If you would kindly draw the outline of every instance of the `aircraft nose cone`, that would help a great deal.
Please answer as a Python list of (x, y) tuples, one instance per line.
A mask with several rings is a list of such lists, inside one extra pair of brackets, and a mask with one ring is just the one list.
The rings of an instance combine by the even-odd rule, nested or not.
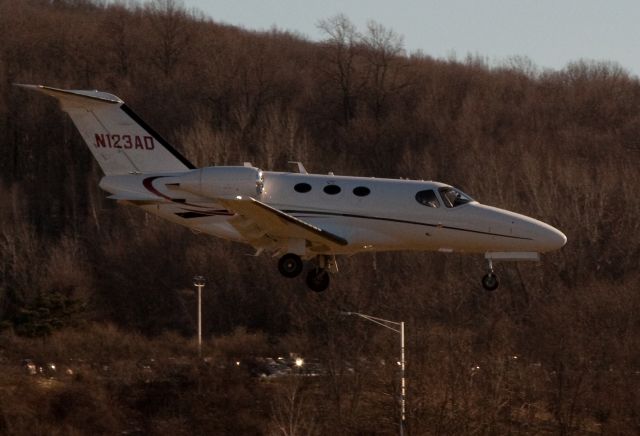
[(538, 234), (538, 237), (536, 238), (541, 246), (541, 251), (549, 251), (556, 250), (563, 247), (567, 243), (567, 238), (562, 232), (555, 228), (547, 225), (545, 225)]

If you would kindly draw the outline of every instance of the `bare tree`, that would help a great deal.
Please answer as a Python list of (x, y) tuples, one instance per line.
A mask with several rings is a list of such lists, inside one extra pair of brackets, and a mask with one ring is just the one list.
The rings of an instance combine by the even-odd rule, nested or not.
[(365, 66), (367, 73), (367, 82), (370, 94), (368, 103), (377, 123), (379, 123), (387, 108), (389, 98), (407, 84), (400, 75), (405, 64), (403, 56), (403, 38), (395, 32), (371, 20), (367, 25), (367, 31), (362, 40), (363, 44), (366, 49), (364, 56), (366, 61)]
[(151, 62), (155, 64), (166, 77), (172, 76), (181, 62), (186, 58), (192, 37), (192, 28), (189, 24), (189, 17), (179, 0), (155, 0), (151, 3), (147, 4), (146, 8), (152, 32), (151, 37), (151, 45), (156, 49), (152, 52)]
[(298, 377), (294, 377), (285, 381), (275, 395), (272, 405), (272, 418), (271, 427), (269, 434), (274, 436), (278, 435), (283, 436), (299, 436), (304, 435), (312, 436), (320, 433), (318, 426), (316, 424), (317, 419), (314, 415), (314, 408), (311, 400), (303, 385), (302, 378)]
[(358, 76), (358, 47), (361, 42), (361, 36), (357, 31), (355, 26), (344, 14), (339, 14), (333, 17), (319, 21), (318, 28), (328, 37), (323, 43), (324, 58), (320, 66), (329, 86), (337, 91), (340, 97), (341, 119), (343, 125), (348, 126), (351, 119), (355, 117), (357, 104), (357, 92), (360, 87), (360, 80)]

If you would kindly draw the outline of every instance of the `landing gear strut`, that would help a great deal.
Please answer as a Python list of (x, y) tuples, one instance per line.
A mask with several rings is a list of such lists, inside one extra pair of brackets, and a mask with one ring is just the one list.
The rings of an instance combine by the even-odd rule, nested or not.
[(493, 291), (497, 289), (499, 285), (499, 281), (497, 276), (493, 270), (492, 260), (488, 258), (488, 267), (489, 271), (482, 279), (482, 285), (485, 290), (489, 291)]
[(291, 253), (287, 253), (281, 257), (278, 263), (278, 269), (281, 274), (286, 277), (291, 278), (295, 278), (302, 272), (303, 268), (303, 263), (301, 259), (298, 255)]

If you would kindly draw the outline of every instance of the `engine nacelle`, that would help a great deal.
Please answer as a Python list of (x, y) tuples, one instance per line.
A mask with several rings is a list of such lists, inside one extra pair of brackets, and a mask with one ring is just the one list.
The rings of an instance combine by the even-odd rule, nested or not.
[(214, 198), (242, 196), (257, 197), (262, 193), (264, 184), (261, 170), (255, 167), (233, 166), (216, 166), (193, 170), (187, 174), (179, 177), (176, 181), (179, 185), (180, 189), (203, 197)]

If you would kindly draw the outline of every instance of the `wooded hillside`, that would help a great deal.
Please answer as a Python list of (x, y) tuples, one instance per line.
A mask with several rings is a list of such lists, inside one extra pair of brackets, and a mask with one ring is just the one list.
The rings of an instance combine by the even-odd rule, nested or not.
[[(124, 343), (131, 339), (146, 357), (177, 352), (167, 342), (182, 343), (195, 329), (191, 276), (207, 276), (204, 312), (206, 337), (226, 343), (218, 352), (231, 359), (262, 346), (261, 353), (295, 351), (319, 359), (326, 371), (321, 383), (290, 381), (262, 389), (234, 374), (226, 391), (215, 372), (202, 379), (218, 385), (170, 385), (167, 403), (180, 406), (149, 410), (120, 400), (106, 381), (75, 381), (69, 397), (93, 388), (87, 401), (119, 411), (94, 429), (78, 415), (53, 413), (51, 397), (37, 397), (51, 412), (40, 416), (26, 395), (24, 409), (17, 408), (17, 398), (0, 395), (0, 433), (22, 434), (21, 423), (38, 419), (45, 433), (123, 432), (140, 414), (150, 419), (141, 425), (146, 434), (203, 434), (214, 428), (220, 433), (325, 434), (337, 428), (348, 434), (392, 434), (397, 426), (397, 381), (391, 360), (398, 354), (397, 338), (387, 330), (337, 314), (341, 310), (352, 310), (407, 322), (410, 434), (631, 434), (640, 432), (640, 339), (639, 246), (640, 82), (616, 64), (576, 62), (559, 71), (541, 71), (525, 59), (512, 59), (499, 66), (488, 66), (482, 59), (444, 60), (405, 54), (399, 34), (376, 23), (360, 30), (341, 15), (320, 22), (327, 39), (318, 44), (282, 31), (258, 33), (218, 24), (169, 0), (126, 6), (79, 0), (0, 0), (0, 317), (4, 331), (0, 338), (0, 363), (10, 366), (31, 355), (56, 354), (58, 359), (94, 359), (105, 336)], [(502, 286), (495, 294), (483, 291), (479, 283), (484, 268), (483, 257), (426, 253), (390, 253), (343, 258), (330, 290), (318, 296), (277, 274), (274, 258), (246, 258), (249, 248), (201, 235), (109, 201), (97, 186), (102, 175), (71, 121), (52, 100), (14, 87), (12, 83), (33, 83), (73, 89), (97, 89), (116, 94), (198, 166), (251, 163), (265, 170), (287, 170), (289, 160), (303, 161), (309, 172), (436, 180), (460, 186), (478, 201), (538, 218), (564, 231), (569, 241), (562, 250), (544, 256), (541, 263), (497, 264)], [(193, 402), (207, 398), (210, 410), (226, 410), (227, 422), (214, 412), (199, 420), (185, 412)], [(0, 381), (5, 388), (23, 376), (7, 372)], [(286, 414), (300, 419), (283, 431)], [(82, 347), (82, 331), (96, 339)], [(66, 342), (77, 355), (63, 355)], [(251, 341), (236, 329), (248, 329)]]

